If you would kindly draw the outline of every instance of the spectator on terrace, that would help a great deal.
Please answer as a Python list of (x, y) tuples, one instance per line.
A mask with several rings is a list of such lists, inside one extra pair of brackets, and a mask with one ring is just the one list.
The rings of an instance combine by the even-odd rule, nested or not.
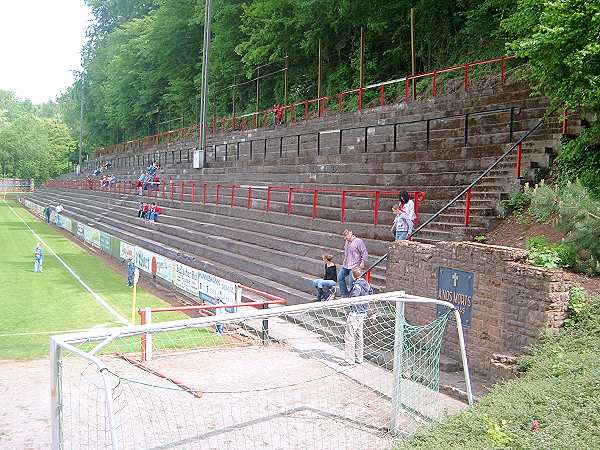
[(104, 168), (107, 170), (111, 168), (112, 168), (112, 160), (111, 162), (110, 160), (106, 162)]
[(160, 180), (157, 174), (155, 173), (150, 181), (151, 189), (154, 190), (158, 191), (160, 187)]
[(52, 210), (51, 206), (47, 206), (44, 210), (44, 215), (46, 223), (50, 223), (50, 219), (51, 211)]
[(98, 176), (98, 175), (102, 174), (102, 168), (98, 167), (98, 169), (97, 167), (93, 173), (94, 176)]
[(153, 221), (153, 222), (157, 222), (157, 218), (158, 219), (161, 212), (161, 208), (153, 202), (149, 207), (148, 212), (147, 219)]
[(117, 179), (115, 175), (113, 174), (111, 174), (108, 178), (107, 182), (108, 182), (109, 187), (111, 187), (115, 185)]
[(400, 192), (400, 202), (396, 210), (397, 212), (392, 226), (392, 230), (395, 231), (395, 240), (405, 240), (411, 235), (414, 229), (414, 220), (417, 218), (414, 210), (414, 202), (410, 199), (409, 194), (405, 191)]
[(276, 104), (274, 107), (275, 123), (277, 125), (278, 125), (282, 124), (283, 112), (283, 108), (280, 104)]
[(144, 218), (144, 208), (145, 204), (144, 202), (140, 202), (138, 209), (138, 212), (137, 217), (140, 218)]
[(324, 277), (321, 279), (316, 279), (312, 280), (312, 284), (317, 290), (316, 300), (320, 301), (328, 299), (333, 295), (335, 295), (335, 291), (334, 287), (337, 282), (337, 269), (335, 264), (333, 261), (333, 256), (329, 255), (323, 255), (322, 259), (325, 265)]
[[(368, 313), (368, 303), (351, 304), (347, 320), (344, 338), (345, 344), (345, 359), (348, 364), (353, 365), (356, 363), (362, 364), (364, 356), (364, 337), (363, 332), (365, 319)], [(350, 295), (352, 297), (364, 296), (373, 294), (373, 289), (366, 280), (361, 277), (362, 270), (356, 266), (352, 271), (353, 285)]]
[(136, 181), (136, 186), (137, 194), (140, 196), (144, 195), (143, 194), (143, 188), (142, 181), (138, 178)]
[(338, 280), (341, 297), (348, 297), (349, 293), (347, 283), (347, 278), (351, 273), (352, 269), (357, 268), (364, 269), (368, 259), (368, 252), (364, 243), (361, 239), (354, 236), (351, 230), (344, 230), (343, 237), (345, 241), (344, 248), (344, 258), (342, 267), (338, 275)]
[(144, 203), (143, 210), (143, 217), (144, 219), (148, 219), (149, 217), (150, 204), (146, 203)]
[(37, 242), (34, 251), (34, 267), (33, 271), (36, 272), (43, 272), (43, 249), (41, 246), (40, 242)]

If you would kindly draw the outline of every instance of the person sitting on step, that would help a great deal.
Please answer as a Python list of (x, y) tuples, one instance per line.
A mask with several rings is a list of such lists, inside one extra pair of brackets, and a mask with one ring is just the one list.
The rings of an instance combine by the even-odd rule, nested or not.
[(322, 259), (325, 264), (325, 268), (324, 277), (321, 279), (316, 279), (312, 280), (312, 284), (317, 290), (316, 301), (320, 301), (327, 300), (335, 296), (335, 286), (337, 283), (337, 268), (333, 260), (333, 255), (323, 254)]
[(148, 212), (147, 219), (153, 222), (157, 222), (157, 220), (161, 212), (161, 208), (153, 202), (149, 207)]
[(145, 204), (144, 202), (140, 202), (138, 209), (138, 212), (137, 217), (140, 218), (144, 218), (144, 208)]

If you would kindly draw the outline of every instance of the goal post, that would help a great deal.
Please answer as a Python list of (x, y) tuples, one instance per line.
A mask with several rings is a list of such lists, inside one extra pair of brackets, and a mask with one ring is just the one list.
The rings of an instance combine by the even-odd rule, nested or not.
[[(469, 373), (460, 316), (451, 303), (395, 292), (290, 306), (269, 307), (265, 309), (239, 308), (234, 313), (55, 336), (51, 338), (52, 390), (52, 426), (53, 448), (248, 448), (388, 448), (394, 441), (443, 416), (444, 411), (452, 413), (467, 406), (439, 392), (439, 358), (448, 320), (454, 316), (469, 401), (472, 405)], [(403, 315), (405, 304), (422, 304), (435, 310), (436, 305), (447, 306), (448, 312), (425, 324), (410, 324)], [(265, 336), (263, 324), (267, 319), (270, 323)], [(152, 358), (148, 358), (148, 339), (151, 343)], [(139, 347), (144, 338), (146, 347)]]

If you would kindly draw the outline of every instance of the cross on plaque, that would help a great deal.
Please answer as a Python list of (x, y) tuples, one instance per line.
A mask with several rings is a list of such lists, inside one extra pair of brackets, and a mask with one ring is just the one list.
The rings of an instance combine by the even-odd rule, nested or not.
[(451, 278), (452, 278), (453, 283), (453, 287), (457, 287), (457, 282), (458, 284), (459, 277), (458, 273), (454, 272)]

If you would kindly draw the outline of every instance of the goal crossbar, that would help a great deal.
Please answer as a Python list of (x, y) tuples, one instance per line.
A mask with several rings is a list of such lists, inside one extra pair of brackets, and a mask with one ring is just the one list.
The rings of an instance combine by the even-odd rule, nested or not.
[[(407, 294), (403, 290), (366, 296), (334, 300), (316, 303), (274, 307), (249, 311), (241, 311), (218, 316), (210, 316), (150, 324), (107, 329), (98, 329), (87, 332), (70, 333), (51, 337), (51, 364), (52, 370), (51, 393), (53, 448), (57, 449), (61, 448), (61, 410), (63, 406), (61, 399), (61, 363), (63, 351), (73, 354), (96, 366), (102, 377), (105, 393), (104, 397), (113, 450), (120, 448), (119, 439), (115, 424), (110, 382), (108, 377), (109, 369), (105, 362), (94, 354), (116, 339), (144, 335), (190, 329), (206, 328), (221, 323), (233, 323), (256, 319), (266, 320), (276, 317), (283, 317), (301, 313), (309, 313), (323, 308), (325, 302), (327, 308), (340, 308), (363, 304), (396, 304), (396, 334), (394, 348), (394, 382), (399, 385), (402, 376), (401, 372), (402, 360), (397, 360), (398, 356), (402, 358), (402, 350), (397, 351), (399, 342), (401, 350), (402, 328), (399, 324), (404, 320), (404, 304), (420, 304), (439, 305), (448, 308), (456, 321), (456, 331), (460, 350), (468, 403), (472, 406), (473, 400), (466, 351), (460, 314), (453, 304), (445, 301)], [(91, 351), (84, 351), (76, 346), (81, 343), (96, 344)]]

